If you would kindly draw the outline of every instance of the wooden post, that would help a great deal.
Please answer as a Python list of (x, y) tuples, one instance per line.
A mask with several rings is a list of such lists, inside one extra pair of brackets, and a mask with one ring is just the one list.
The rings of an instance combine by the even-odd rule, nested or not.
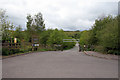
[(34, 51), (34, 46), (33, 43), (34, 45), (33, 40), (33, 36), (32, 38), (32, 51)]

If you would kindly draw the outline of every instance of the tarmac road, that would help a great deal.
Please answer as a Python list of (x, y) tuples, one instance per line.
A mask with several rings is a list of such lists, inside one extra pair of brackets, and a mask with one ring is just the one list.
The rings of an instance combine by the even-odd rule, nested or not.
[(85, 55), (83, 52), (78, 52), (78, 48), (77, 46), (72, 49), (63, 51), (54, 51), (40, 52), (27, 54), (25, 55), (8, 58), (2, 60), (2, 71), (3, 69), (2, 76), (4, 78), (118, 78), (118, 61), (116, 60), (111, 60), (103, 59), (95, 57)]

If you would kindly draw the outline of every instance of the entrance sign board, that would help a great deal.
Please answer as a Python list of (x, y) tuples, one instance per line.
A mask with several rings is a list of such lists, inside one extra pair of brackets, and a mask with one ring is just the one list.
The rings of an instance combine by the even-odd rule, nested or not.
[(36, 47), (34, 46), (39, 46), (39, 44), (32, 44), (32, 46), (33, 46)]
[(37, 51), (37, 50), (39, 46), (39, 37), (37, 35), (33, 35), (32, 38), (32, 51)]

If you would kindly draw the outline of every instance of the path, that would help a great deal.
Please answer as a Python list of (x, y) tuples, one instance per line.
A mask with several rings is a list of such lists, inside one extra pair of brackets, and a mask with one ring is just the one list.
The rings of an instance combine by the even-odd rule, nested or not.
[(77, 46), (72, 49), (63, 51), (53, 51), (41, 52), (28, 54), (20, 56), (8, 58), (7, 59), (3, 59), (3, 78), (117, 78), (118, 76), (118, 62), (117, 60), (113, 60), (103, 59), (95, 57), (85, 55), (83, 52), (78, 52), (78, 48)]

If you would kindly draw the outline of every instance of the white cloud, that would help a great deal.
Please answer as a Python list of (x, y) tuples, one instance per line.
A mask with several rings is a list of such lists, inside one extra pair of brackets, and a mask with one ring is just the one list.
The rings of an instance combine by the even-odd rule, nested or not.
[(99, 0), (101, 1), (95, 0), (1, 0), (0, 3), (0, 8), (6, 9), (8, 15), (10, 20), (15, 24), (18, 25), (20, 24), (23, 28), (26, 28), (26, 17), (28, 13), (33, 15), (39, 12), (41, 12), (43, 15), (45, 21), (46, 27), (47, 28), (56, 28), (61, 29), (61, 28), (65, 30), (84, 30), (88, 29), (94, 24), (94, 20), (99, 17), (99, 16), (103, 14), (107, 15), (109, 14), (113, 15), (117, 15), (117, 4), (118, 0)]

